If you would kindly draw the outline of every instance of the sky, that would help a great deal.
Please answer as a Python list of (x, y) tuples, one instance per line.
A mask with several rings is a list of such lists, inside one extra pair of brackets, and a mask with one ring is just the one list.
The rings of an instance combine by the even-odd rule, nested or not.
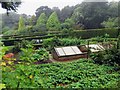
[[(59, 7), (60, 9), (64, 8), (64, 6), (70, 5), (68, 6), (73, 6), (77, 4), (79, 4), (83, 1), (85, 0), (22, 0), (22, 3), (19, 7), (17, 11), (18, 14), (24, 14), (31, 15), (35, 15), (35, 13), (36, 9), (40, 7), (41, 6), (47, 6), (51, 8), (55, 7)], [(5, 10), (0, 7), (0, 13), (4, 13), (7, 11)], [(105, 1), (103, 0), (86, 0), (91, 2), (92, 1), (98, 1), (96, 2), (101, 1)], [(107, 0), (110, 1), (120, 1), (118, 0)]]

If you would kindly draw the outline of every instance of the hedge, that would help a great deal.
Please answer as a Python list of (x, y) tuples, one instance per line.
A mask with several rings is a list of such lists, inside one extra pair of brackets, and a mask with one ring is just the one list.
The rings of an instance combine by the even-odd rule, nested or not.
[[(50, 32), (50, 31), (43, 34), (39, 33), (41, 32), (35, 33), (34, 33), (31, 35), (18, 35), (4, 36), (1, 38), (8, 39), (11, 37), (12, 38), (23, 38), (28, 37), (41, 36), (45, 36), (50, 34), (50, 35), (54, 36), (58, 36), (59, 33), (61, 37), (73, 37), (81, 38), (85, 38), (85, 39), (99, 36), (104, 36), (106, 33), (110, 35), (111, 38), (113, 38), (117, 37), (118, 33), (118, 29), (90, 29), (86, 30), (74, 30), (67, 33), (65, 33), (64, 34), (60, 31), (56, 31)], [(66, 34), (66, 36), (64, 35)]]
[(105, 34), (109, 34), (111, 38), (113, 38), (117, 37), (118, 33), (118, 30), (116, 29), (96, 29), (92, 30), (75, 30), (70, 33), (69, 36), (74, 37), (81, 38), (79, 37), (84, 38), (85, 38), (85, 39), (99, 36), (104, 36)]

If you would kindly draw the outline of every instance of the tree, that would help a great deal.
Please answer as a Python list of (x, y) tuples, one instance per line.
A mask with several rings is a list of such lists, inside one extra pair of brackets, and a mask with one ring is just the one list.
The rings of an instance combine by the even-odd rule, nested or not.
[(36, 15), (36, 19), (38, 19), (41, 14), (44, 13), (45, 13), (46, 16), (49, 17), (53, 11), (51, 10), (52, 9), (47, 6), (42, 6), (38, 8), (35, 13)]
[(28, 20), (30, 26), (34, 25), (35, 23), (35, 15), (32, 15)]
[(67, 18), (63, 24), (61, 26), (62, 29), (68, 29), (73, 28), (74, 24), (75, 24), (73, 20), (69, 18)]
[(75, 27), (73, 28), (77, 29), (80, 29), (84, 27), (84, 17), (82, 13), (81, 7), (79, 5), (74, 11), (71, 17), (73, 19), (75, 23)]
[(42, 24), (46, 24), (47, 20), (47, 18), (45, 14), (46, 13), (41, 13), (41, 14), (38, 19), (36, 24), (37, 26)]
[(24, 30), (25, 29), (25, 25), (24, 20), (22, 16), (19, 17), (19, 22), (18, 31)]
[(70, 18), (74, 10), (74, 6), (70, 7), (68, 6), (66, 6), (61, 10), (60, 15), (60, 21), (63, 22), (68, 18)]
[(38, 19), (35, 27), (34, 26), (35, 31), (44, 32), (47, 30), (46, 26), (47, 18), (45, 14), (46, 13), (41, 13), (41, 14)]
[(108, 14), (109, 17), (113, 18), (114, 17), (118, 17), (118, 15), (119, 11), (118, 13), (119, 9), (118, 11), (119, 7), (118, 2), (113, 1), (109, 3)]
[(76, 24), (79, 24), (77, 25), (81, 24), (85, 26), (85, 28), (90, 29), (97, 28), (101, 28), (101, 26), (102, 28), (101, 23), (107, 19), (108, 18), (107, 15), (108, 6), (108, 2), (83, 2), (79, 5), (77, 5), (76, 9), (75, 9), (72, 17), (75, 19)]
[(46, 25), (48, 30), (60, 30), (60, 23), (58, 19), (58, 17), (56, 13), (57, 12), (53, 12), (48, 19), (47, 24)]
[(105, 21), (102, 23), (100, 24), (102, 25), (106, 28), (109, 28), (118, 27), (118, 18), (110, 18), (106, 21)]
[(15, 13), (16, 12), (10, 12), (8, 16), (5, 12), (5, 14), (2, 14), (2, 22), (4, 23), (3, 27), (7, 27), (6, 26), (10, 28), (13, 28), (14, 27), (16, 23), (18, 23), (20, 15)]
[(9, 12), (10, 11), (15, 11), (16, 13), (17, 8), (21, 3), (21, 1), (19, 0), (17, 0), (17, 2), (14, 0), (15, 1), (12, 0), (8, 2), (1, 2), (0, 0), (1, 6), (2, 8), (7, 10), (7, 15)]
[(53, 6), (52, 11), (57, 13), (57, 14), (60, 21), (61, 16), (60, 18), (61, 13), (60, 9), (58, 7), (54, 7)]

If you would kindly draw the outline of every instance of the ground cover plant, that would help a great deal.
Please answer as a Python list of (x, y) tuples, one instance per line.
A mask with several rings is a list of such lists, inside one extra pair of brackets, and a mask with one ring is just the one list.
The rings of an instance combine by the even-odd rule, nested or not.
[(2, 79), (3, 77), (2, 82), (8, 88), (119, 88), (120, 80), (120, 71), (114, 71), (113, 66), (98, 65), (93, 62), (92, 60), (80, 59), (81, 60), (71, 62), (63, 63), (56, 63), (37, 65), (17, 65), (12, 68), (4, 67), (3, 66)]

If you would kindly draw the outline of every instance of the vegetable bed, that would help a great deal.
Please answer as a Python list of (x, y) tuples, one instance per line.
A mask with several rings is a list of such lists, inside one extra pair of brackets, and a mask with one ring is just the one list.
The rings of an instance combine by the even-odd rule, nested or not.
[(19, 64), (13, 67), (12, 69), (7, 67), (3, 67), (2, 71), (2, 83), (8, 88), (119, 88), (120, 80), (120, 71), (115, 72), (112, 66), (99, 65), (95, 64), (94, 64), (92, 60), (80, 59), (81, 60), (73, 61), (74, 62), (60, 63), (56, 62), (56, 63), (45, 64), (35, 65), (21, 65)]

